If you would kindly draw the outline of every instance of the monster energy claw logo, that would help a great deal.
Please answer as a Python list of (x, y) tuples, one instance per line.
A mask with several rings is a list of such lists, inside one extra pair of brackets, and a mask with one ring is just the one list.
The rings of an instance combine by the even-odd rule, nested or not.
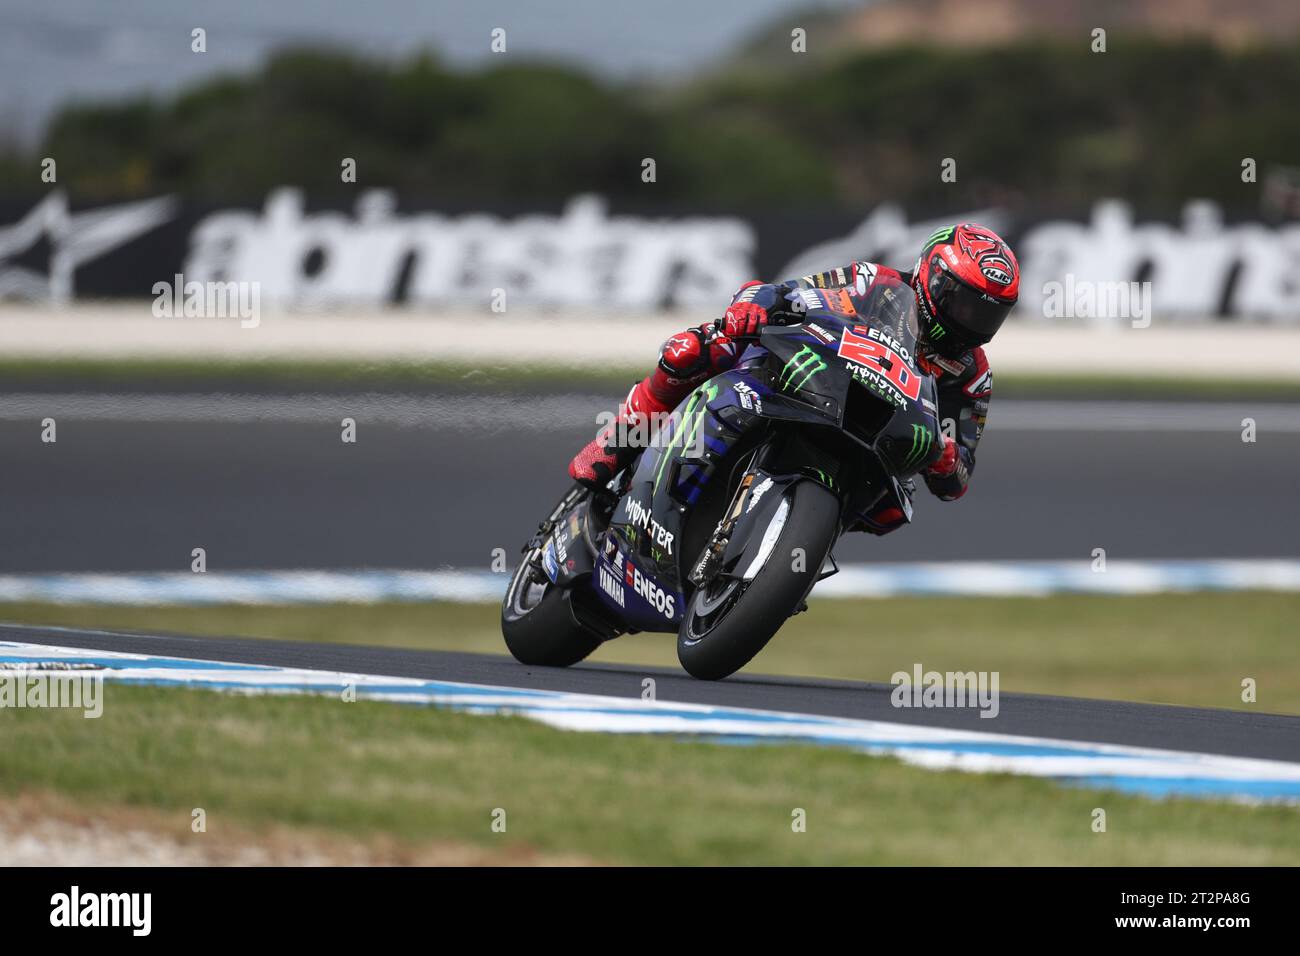
[(924, 460), (931, 447), (933, 440), (933, 433), (927, 426), (912, 424), (912, 443), (908, 454), (903, 463), (904, 468), (910, 467)]
[[(801, 388), (817, 374), (828, 367), (825, 361), (812, 349), (808, 346), (803, 346), (798, 353), (787, 362), (783, 368), (778, 380), (780, 387), (784, 390), (796, 391)], [(796, 376), (802, 376), (796, 383)]]
[(950, 240), (954, 232), (954, 227), (948, 226), (937, 230), (924, 242), (923, 247), (927, 248), (936, 243), (941, 241)]
[(681, 437), (681, 453), (686, 454), (696, 442), (707, 408), (707, 403), (717, 398), (718, 386), (706, 383), (691, 394), (686, 406), (680, 426), (675, 428), (668, 444), (662, 451), (655, 473), (652, 494), (657, 493), (660, 481), (664, 474), (666, 465), (674, 456), (674, 450)]

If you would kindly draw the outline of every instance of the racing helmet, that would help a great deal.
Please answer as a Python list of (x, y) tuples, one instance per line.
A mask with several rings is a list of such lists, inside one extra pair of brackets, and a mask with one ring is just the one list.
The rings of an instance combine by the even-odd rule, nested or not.
[(994, 231), (976, 223), (967, 222), (939, 229), (927, 239), (915, 266), (912, 281), (919, 307), (922, 342), (941, 355), (954, 358), (991, 340), (1018, 299), (1019, 265), (1008, 244)]

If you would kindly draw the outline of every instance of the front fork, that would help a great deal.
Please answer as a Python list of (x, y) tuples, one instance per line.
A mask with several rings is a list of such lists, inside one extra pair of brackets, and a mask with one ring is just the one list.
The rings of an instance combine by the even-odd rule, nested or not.
[(698, 588), (715, 578), (720, 568), (724, 553), (737, 520), (744, 513), (745, 505), (749, 498), (757, 473), (751, 462), (728, 508), (719, 522), (696, 564), (688, 576), (688, 580)]
[[(784, 495), (789, 485), (788, 478), (776, 478), (767, 474), (752, 458), (730, 504), (698, 560), (688, 576), (688, 580), (698, 588), (704, 587), (721, 573), (727, 558), (728, 547), (740, 519), (758, 506), (763, 496), (770, 493), (779, 497)], [(826, 556), (831, 570), (821, 572), (813, 583), (821, 581), (839, 571), (832, 552)], [(814, 473), (804, 474), (803, 480), (817, 481), (835, 492), (833, 484)], [(793, 613), (798, 613), (807, 609), (806, 598)], [(747, 552), (750, 546), (743, 538), (738, 547)], [(740, 555), (733, 555), (732, 564)], [(760, 521), (764, 513), (761, 509), (759, 515)]]

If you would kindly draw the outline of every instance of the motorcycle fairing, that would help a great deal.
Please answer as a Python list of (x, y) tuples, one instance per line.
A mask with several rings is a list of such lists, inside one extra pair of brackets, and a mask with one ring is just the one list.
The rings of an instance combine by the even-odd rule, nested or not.
[(643, 631), (676, 631), (683, 612), (685, 597), (677, 588), (664, 586), (659, 577), (651, 574), (629, 552), (612, 528), (605, 536), (592, 579), (595, 590), (604, 603), (633, 629)]
[[(667, 427), (641, 457), (626, 493), (616, 508), (605, 538), (612, 543), (612, 550), (603, 549), (596, 566), (599, 597), (642, 630), (675, 630), (685, 607), (681, 562), (693, 559), (680, 555), (684, 518), (699, 499), (717, 465), (759, 418), (755, 408), (764, 407), (770, 390), (738, 369), (718, 376), (697, 388), (679, 405)], [(601, 567), (607, 575), (616, 576), (620, 587), (599, 587)], [(603, 583), (611, 585), (615, 577), (606, 577)]]
[(586, 501), (580, 501), (560, 518), (553, 530), (547, 538), (542, 550), (542, 566), (549, 579), (560, 587), (567, 587), (591, 574), (594, 560), (584, 539), (584, 523), (587, 519), (588, 505)]

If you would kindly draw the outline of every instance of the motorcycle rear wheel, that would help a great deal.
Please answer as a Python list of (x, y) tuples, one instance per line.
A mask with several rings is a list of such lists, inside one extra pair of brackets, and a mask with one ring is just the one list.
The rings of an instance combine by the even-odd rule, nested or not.
[(528, 556), (516, 570), (502, 604), (501, 629), (507, 648), (517, 661), (526, 665), (566, 667), (584, 660), (602, 643), (601, 639), (575, 621), (570, 605), (571, 595), (552, 584), (532, 556)]

